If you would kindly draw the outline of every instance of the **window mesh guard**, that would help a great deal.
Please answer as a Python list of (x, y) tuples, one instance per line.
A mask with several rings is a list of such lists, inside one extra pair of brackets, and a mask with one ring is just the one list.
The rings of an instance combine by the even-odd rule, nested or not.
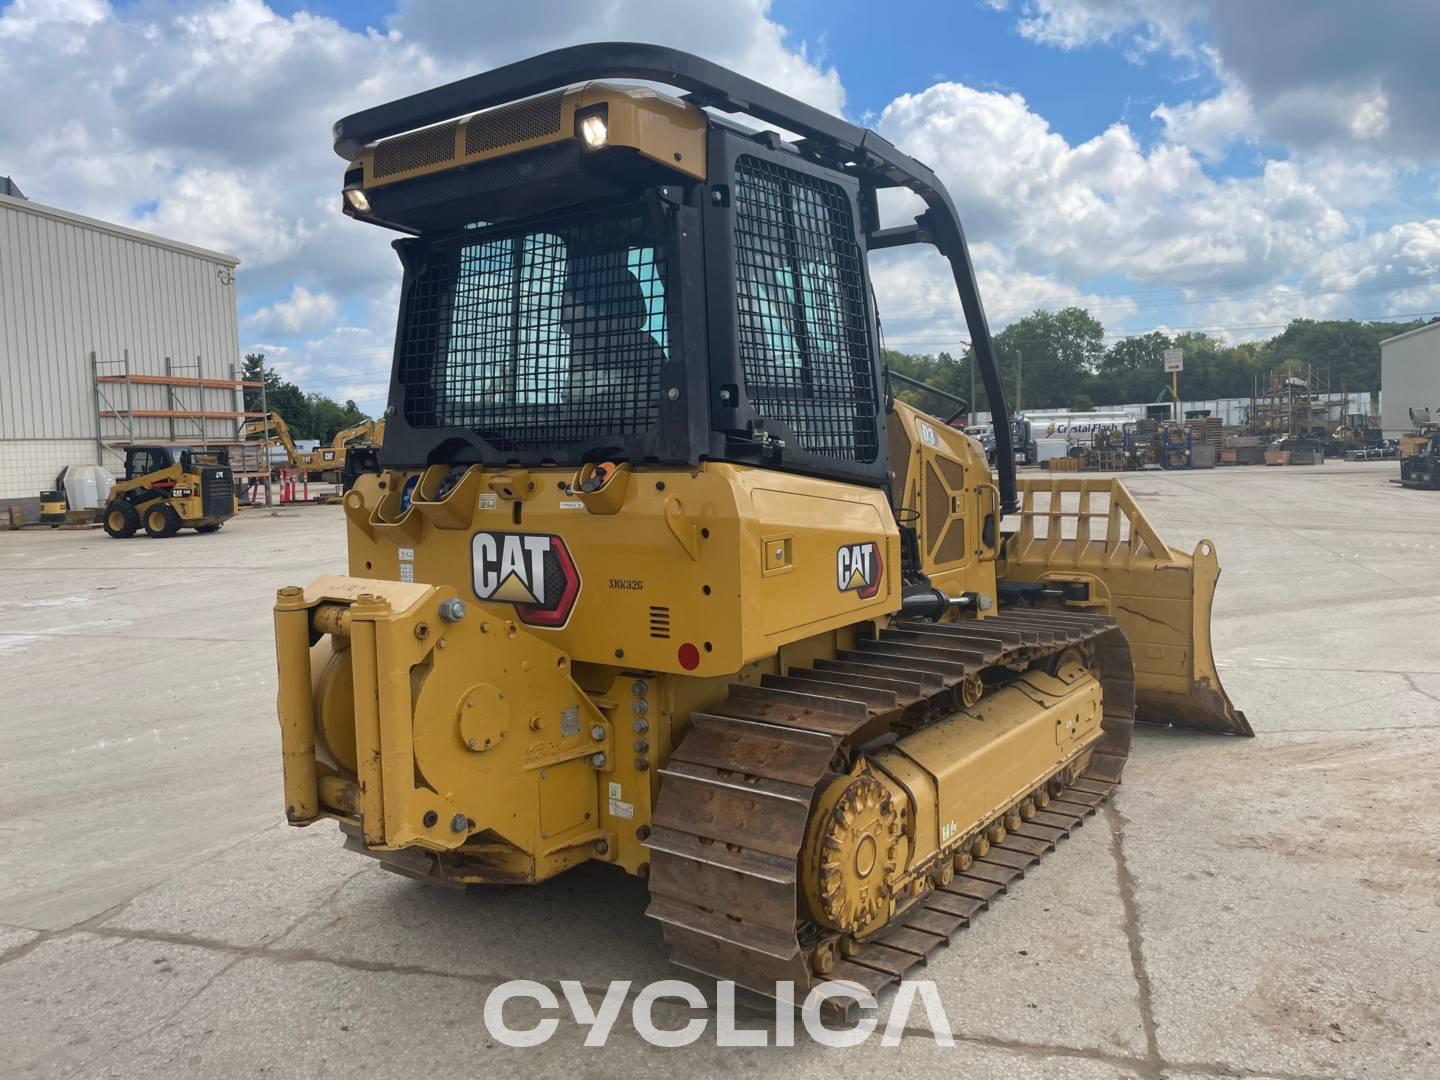
[(844, 460), (872, 463), (878, 455), (878, 394), (871, 355), (860, 251), (855, 241), (850, 200), (841, 186), (749, 155), (737, 158), (735, 175), (737, 327), (740, 358), (749, 399), (758, 413), (786, 424), (804, 451)]
[(467, 427), (499, 451), (565, 445), (610, 436), (631, 436), (649, 431), (657, 422), (660, 366), (669, 356), (664, 253), (647, 234), (645, 219), (637, 215), (498, 234), (492, 229), (433, 251), (430, 264), (415, 280), (409, 293), (400, 353), (399, 380), (405, 390), (404, 414), (413, 427)]

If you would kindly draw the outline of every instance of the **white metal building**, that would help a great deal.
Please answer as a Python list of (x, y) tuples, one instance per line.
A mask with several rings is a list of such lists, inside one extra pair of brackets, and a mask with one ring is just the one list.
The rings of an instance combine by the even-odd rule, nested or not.
[(1393, 438), (1413, 429), (1409, 414), (1410, 409), (1429, 409), (1433, 415), (1440, 415), (1440, 323), (1432, 323), (1381, 342), (1382, 425), (1385, 436)]
[(235, 280), (237, 258), (0, 194), (0, 505), (32, 502), (65, 464), (101, 463), (114, 470), (120, 458), (115, 449), (130, 441), (216, 442), (234, 440), (243, 406), (236, 382), (240, 363)]

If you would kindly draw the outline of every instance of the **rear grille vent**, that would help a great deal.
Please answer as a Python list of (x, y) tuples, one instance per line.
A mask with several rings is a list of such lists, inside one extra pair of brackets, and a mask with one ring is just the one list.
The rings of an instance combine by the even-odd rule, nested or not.
[(378, 179), (452, 161), (455, 157), (455, 140), (459, 122), (455, 120), (382, 141), (375, 148), (372, 166), (372, 177)]
[(670, 609), (665, 606), (650, 606), (650, 637), (658, 639), (668, 639), (670, 635)]
[(228, 469), (208, 469), (201, 472), (202, 514), (207, 517), (211, 516), (228, 515), (234, 512), (234, 486)]
[(471, 117), (466, 124), (465, 145), (464, 153), (468, 155), (490, 151), (544, 136), (556, 134), (560, 131), (563, 90), (501, 107)]

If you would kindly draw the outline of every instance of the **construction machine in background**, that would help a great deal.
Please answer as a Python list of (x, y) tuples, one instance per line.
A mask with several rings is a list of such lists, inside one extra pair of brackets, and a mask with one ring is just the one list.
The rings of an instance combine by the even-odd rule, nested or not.
[(1412, 408), (1408, 411), (1415, 430), (1399, 439), (1400, 481), (1402, 486), (1421, 489), (1440, 490), (1440, 422), (1433, 418), (1430, 410), (1417, 410)]
[[(286, 816), (293, 825), (338, 820), (350, 846), (403, 873), (446, 884), (532, 884), (595, 860), (648, 879), (650, 906), (676, 964), (771, 994), (778, 982), (848, 978), (877, 991), (945, 942), (1107, 798), (1121, 780), (1135, 720), (1251, 735), (1222, 688), (1210, 647), (1210, 608), (1220, 567), (1208, 539), (1189, 554), (1166, 545), (1121, 483), (1066, 475), (1017, 483), (1009, 415), (960, 220), (939, 179), (880, 137), (691, 55), (642, 44), (566, 48), (349, 116), (334, 127), (347, 215), (397, 232), (403, 279), (381, 475), (361, 477), (345, 497), (350, 573), (280, 590), (275, 609)], [(886, 395), (868, 264), (872, 251), (928, 244), (948, 259), (994, 416), (995, 475), (976, 440)], [(909, 224), (882, 224), (879, 194), (908, 188), (926, 207)], [(674, 86), (676, 95), (606, 80)]]
[(1440, 423), (1428, 409), (1418, 409), (1410, 408), (1409, 414), (1414, 431), (1401, 435), (1399, 440), (1400, 484), (1405, 487), (1427, 489), (1440, 489)]
[(308, 452), (298, 449), (290, 432), (289, 426), (279, 413), (272, 411), (248, 420), (241, 426), (240, 439), (248, 441), (256, 441), (263, 444), (267, 453), (267, 462), (272, 468), (275, 463), (269, 452), (272, 447), (277, 447), (284, 453), (283, 464), (285, 468), (300, 469)]
[(344, 490), (349, 490), (355, 478), (365, 472), (379, 472), (378, 453), (384, 439), (385, 421), (368, 419), (336, 432), (329, 445), (302, 454), (303, 466), (312, 477), (317, 473), (323, 478), (342, 482)]
[(367, 419), (337, 432), (329, 445), (306, 451), (297, 447), (287, 423), (279, 413), (273, 411), (249, 420), (243, 425), (241, 437), (248, 440), (261, 439), (269, 446), (278, 446), (284, 453), (285, 466), (300, 472), (308, 479), (319, 479), (341, 483), (343, 491), (348, 491), (358, 476), (379, 470), (379, 450), (384, 440), (385, 420)]
[(167, 539), (186, 527), (201, 533), (215, 533), (238, 512), (233, 475), (225, 449), (200, 449), (184, 445), (138, 444), (126, 447), (123, 477), (111, 486), (99, 518), (109, 537), (124, 539), (131, 537), (142, 528), (151, 537)]

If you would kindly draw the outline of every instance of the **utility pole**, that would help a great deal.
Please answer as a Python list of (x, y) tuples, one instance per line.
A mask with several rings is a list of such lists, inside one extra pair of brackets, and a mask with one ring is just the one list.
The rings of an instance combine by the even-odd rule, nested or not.
[(974, 416), (977, 401), (976, 394), (975, 370), (976, 358), (973, 349), (970, 351), (969, 362), (970, 390), (969, 396), (970, 422), (974, 424)]
[(1017, 349), (1016, 382), (1016, 395), (1015, 412), (1018, 413), (1022, 410), (1023, 404), (1023, 397), (1022, 393), (1023, 383), (1023, 349)]

